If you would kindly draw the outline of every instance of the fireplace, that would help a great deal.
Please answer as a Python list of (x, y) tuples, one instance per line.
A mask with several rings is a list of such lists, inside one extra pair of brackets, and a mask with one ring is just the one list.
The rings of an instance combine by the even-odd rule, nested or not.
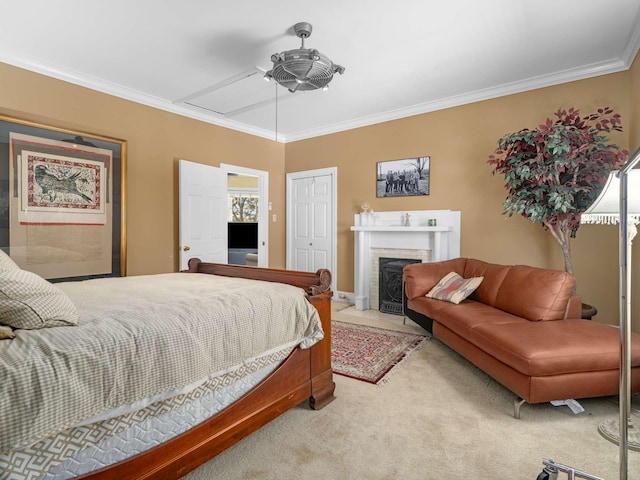
[(414, 263), (421, 263), (421, 260), (413, 259), (379, 257), (379, 312), (388, 313), (398, 315), (402, 315), (402, 279), (404, 266)]
[[(387, 257), (419, 259), (423, 262), (434, 262), (460, 257), (460, 212), (447, 210), (423, 210), (419, 211), (396, 211), (354, 214), (354, 226), (350, 227), (354, 234), (354, 301), (357, 310), (379, 309), (379, 257)], [(410, 214), (411, 226), (406, 226), (403, 222), (407, 214)], [(428, 226), (429, 219), (436, 219), (437, 226)], [(362, 217), (367, 215), (374, 218), (363, 222)]]

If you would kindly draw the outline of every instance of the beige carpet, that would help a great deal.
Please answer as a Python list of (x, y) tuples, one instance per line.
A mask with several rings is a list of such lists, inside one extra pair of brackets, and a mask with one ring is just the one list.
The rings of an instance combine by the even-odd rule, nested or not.
[[(542, 459), (549, 458), (610, 480), (619, 478), (618, 446), (603, 439), (597, 432), (598, 423), (606, 419), (618, 417), (616, 398), (581, 400), (585, 413), (575, 415), (566, 407), (554, 407), (549, 404), (523, 405), (520, 420), (512, 418), (514, 395), (437, 340), (432, 339), (407, 359), (383, 387), (335, 375), (337, 399), (321, 411), (311, 411), (305, 404), (293, 409), (185, 477), (190, 480), (230, 479), (417, 480), (440, 479), (535, 479), (542, 469)], [(333, 319), (420, 333), (425, 332), (414, 324), (403, 326), (401, 317), (345, 308), (334, 312)], [(640, 451), (630, 453), (630, 478), (640, 478)]]

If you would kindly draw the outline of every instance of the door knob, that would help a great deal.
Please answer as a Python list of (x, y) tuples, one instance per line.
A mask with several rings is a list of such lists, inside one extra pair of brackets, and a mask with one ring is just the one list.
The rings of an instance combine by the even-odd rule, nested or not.
[(183, 247), (183, 251), (185, 251), (185, 252), (190, 250), (190, 246), (187, 245)]

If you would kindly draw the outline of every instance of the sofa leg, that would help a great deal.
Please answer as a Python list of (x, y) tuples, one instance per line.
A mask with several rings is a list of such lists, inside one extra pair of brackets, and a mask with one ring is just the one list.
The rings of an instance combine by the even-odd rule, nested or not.
[(526, 400), (520, 398), (516, 398), (514, 401), (514, 418), (516, 419), (520, 419), (520, 409), (523, 404), (526, 403)]

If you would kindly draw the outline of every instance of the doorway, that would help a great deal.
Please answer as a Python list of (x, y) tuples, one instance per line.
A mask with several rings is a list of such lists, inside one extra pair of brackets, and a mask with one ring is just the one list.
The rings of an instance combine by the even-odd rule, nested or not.
[(258, 178), (258, 249), (257, 266), (268, 267), (268, 247), (267, 243), (268, 233), (268, 172), (250, 169), (224, 164), (218, 167), (183, 160), (179, 160), (179, 219), (180, 269), (187, 269), (188, 259), (196, 257), (207, 262), (228, 263), (228, 228), (229, 208), (228, 177), (231, 172), (241, 175), (252, 175)]
[[(268, 253), (268, 213), (269, 209), (268, 188), (268, 172), (244, 167), (221, 163), (220, 168), (227, 173), (227, 190), (226, 194), (229, 214), (228, 225), (230, 235), (229, 240), (234, 242), (238, 240), (238, 244), (229, 244), (229, 263), (233, 263), (263, 267), (267, 268), (269, 264)], [(257, 259), (247, 249), (250, 245), (243, 243), (255, 235), (254, 230), (257, 230)], [(230, 225), (238, 221), (245, 223), (257, 223), (257, 225)], [(252, 210), (256, 204), (257, 215)], [(235, 204), (237, 214), (232, 212)], [(246, 214), (248, 218), (241, 218)]]

